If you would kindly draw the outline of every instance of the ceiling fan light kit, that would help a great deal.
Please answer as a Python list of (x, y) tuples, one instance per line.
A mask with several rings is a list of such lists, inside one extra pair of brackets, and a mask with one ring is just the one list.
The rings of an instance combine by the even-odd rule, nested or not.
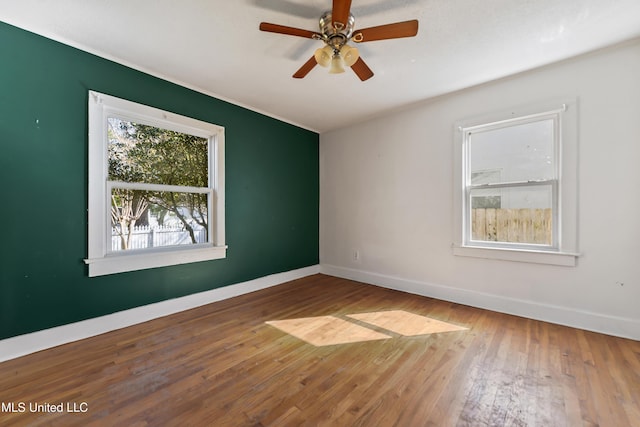
[(328, 45), (322, 48), (318, 48), (314, 53), (314, 57), (318, 65), (329, 68), (329, 73), (335, 74), (336, 73), (344, 73), (344, 66), (351, 67), (359, 59), (359, 53), (357, 48), (349, 46), (345, 44), (339, 51)]
[(313, 55), (292, 77), (297, 78), (303, 78), (318, 64), (329, 69), (330, 74), (343, 73), (345, 66), (350, 67), (362, 81), (369, 80), (374, 74), (359, 55), (358, 49), (347, 44), (350, 40), (356, 43), (372, 41), (415, 36), (418, 30), (418, 21), (414, 20), (372, 27), (354, 31), (355, 19), (350, 12), (351, 0), (333, 0), (333, 9), (322, 14), (319, 20), (319, 26), (320, 32), (317, 32), (263, 22), (258, 27), (263, 31), (309, 38), (324, 42), (325, 46), (316, 50)]

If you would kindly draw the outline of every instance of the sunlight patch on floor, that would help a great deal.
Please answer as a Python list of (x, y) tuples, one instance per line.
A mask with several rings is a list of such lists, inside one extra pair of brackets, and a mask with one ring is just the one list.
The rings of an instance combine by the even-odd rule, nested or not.
[[(267, 321), (266, 323), (280, 330), (315, 346), (323, 346), (386, 339), (391, 338), (391, 336), (364, 326), (362, 323), (367, 324), (374, 328), (380, 328), (402, 336), (416, 336), (447, 332), (467, 330), (467, 328), (401, 310), (384, 311), (346, 315), (346, 320), (333, 316), (323, 316), (281, 320)], [(349, 321), (349, 318), (361, 323), (359, 324)]]
[(307, 342), (315, 346), (322, 346), (351, 343), (366, 341), (386, 339), (392, 338), (390, 336), (333, 316), (322, 316), (316, 317), (269, 321), (266, 323), (279, 329), (284, 332)]
[(394, 310), (390, 311), (385, 311), (347, 315), (349, 317), (396, 333), (405, 336), (413, 336), (437, 333), (467, 330), (466, 328), (434, 319), (401, 310)]

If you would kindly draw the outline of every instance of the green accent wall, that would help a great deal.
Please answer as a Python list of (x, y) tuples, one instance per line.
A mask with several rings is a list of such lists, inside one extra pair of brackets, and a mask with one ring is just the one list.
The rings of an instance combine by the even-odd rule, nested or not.
[[(249, 280), (276, 273), (318, 264), (319, 166), (319, 135), (315, 133), (194, 91), (0, 22), (0, 170), (2, 185), (0, 216), (0, 339), (6, 338)], [(90, 278), (83, 260), (87, 255), (87, 114), (88, 90), (93, 90), (209, 122), (225, 127), (226, 159), (226, 240), (229, 247), (226, 259)]]

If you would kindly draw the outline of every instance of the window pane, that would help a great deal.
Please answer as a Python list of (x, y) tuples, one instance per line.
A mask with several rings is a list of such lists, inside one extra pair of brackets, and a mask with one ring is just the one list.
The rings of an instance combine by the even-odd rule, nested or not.
[(540, 121), (491, 130), (474, 132), (469, 137), (470, 172), (473, 184), (551, 179), (555, 178), (553, 120), (548, 119)]
[(207, 218), (208, 210), (209, 195), (199, 193), (160, 192), (124, 189), (112, 189), (111, 200), (112, 231), (111, 238), (111, 251), (118, 251), (130, 249), (143, 249), (156, 247), (197, 244), (209, 242)]
[[(475, 241), (487, 241), (511, 243), (522, 243), (548, 245), (552, 245), (552, 185), (494, 189), (490, 190), (498, 195), (487, 196), (483, 193), (489, 190), (471, 190), (471, 239)], [(490, 197), (499, 197), (500, 207), (486, 207), (474, 201), (477, 199), (482, 200)]]
[[(483, 189), (475, 191), (471, 200), (471, 204), (472, 208), (501, 208), (501, 201), (500, 190), (496, 189)], [(471, 173), (471, 185), (493, 183), (500, 182), (501, 170), (484, 170)]]
[(208, 187), (208, 140), (204, 138), (151, 126), (139, 124), (110, 117), (108, 121), (108, 130), (109, 180), (123, 182), (161, 184), (200, 187)]

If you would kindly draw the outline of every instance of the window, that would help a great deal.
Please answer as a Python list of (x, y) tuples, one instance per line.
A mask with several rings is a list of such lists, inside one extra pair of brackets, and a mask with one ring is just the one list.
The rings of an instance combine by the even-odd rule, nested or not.
[(226, 254), (224, 227), (224, 128), (218, 126), (91, 91), (89, 96), (89, 257), (85, 261), (89, 266), (89, 277), (134, 270), (223, 258)]
[(456, 192), (456, 212), (457, 216), (455, 254), (512, 260), (568, 265), (575, 265), (577, 234), (576, 230), (577, 208), (577, 174), (576, 101), (571, 101), (548, 106), (525, 108), (484, 118), (468, 120), (458, 123), (456, 139)]

